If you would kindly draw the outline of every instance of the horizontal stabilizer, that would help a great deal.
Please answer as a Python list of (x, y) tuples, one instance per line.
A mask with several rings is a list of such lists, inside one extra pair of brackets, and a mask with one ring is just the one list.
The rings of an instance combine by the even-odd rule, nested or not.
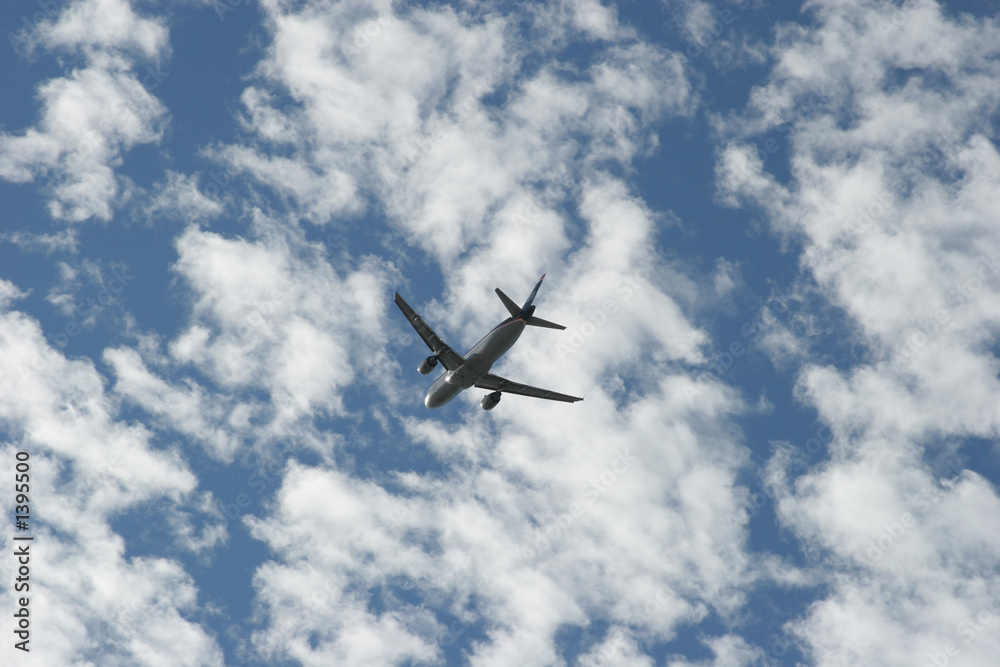
[(558, 324), (533, 316), (526, 318), (525, 323), (530, 326), (534, 326), (562, 330), (566, 330), (565, 326)]
[(510, 314), (510, 315), (515, 317), (520, 314), (521, 308), (511, 299), (497, 287), (495, 290), (497, 294)]

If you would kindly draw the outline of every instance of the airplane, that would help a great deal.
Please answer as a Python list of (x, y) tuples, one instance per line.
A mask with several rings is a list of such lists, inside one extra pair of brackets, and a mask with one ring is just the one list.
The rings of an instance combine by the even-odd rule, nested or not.
[(563, 330), (567, 327), (534, 316), (535, 307), (532, 303), (544, 278), (543, 274), (523, 306), (519, 306), (497, 287), (495, 291), (511, 315), (482, 338), (464, 357), (445, 344), (397, 292), (394, 297), (395, 303), (433, 353), (422, 361), (417, 369), (420, 374), (427, 376), (440, 361), (445, 371), (430, 387), (424, 401), (426, 407), (432, 409), (441, 407), (463, 390), (474, 387), (490, 390), (481, 400), (481, 407), (488, 411), (497, 406), (504, 392), (532, 397), (573, 403), (584, 399), (513, 382), (489, 372), (491, 368), (501, 356), (509, 350), (527, 326), (533, 326)]

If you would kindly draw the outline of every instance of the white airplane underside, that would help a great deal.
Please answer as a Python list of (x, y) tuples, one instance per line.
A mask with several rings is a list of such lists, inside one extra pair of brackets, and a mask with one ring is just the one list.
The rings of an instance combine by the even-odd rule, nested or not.
[(580, 398), (514, 382), (490, 373), (493, 364), (512, 347), (527, 326), (561, 329), (566, 327), (532, 316), (535, 309), (532, 302), (545, 276), (543, 275), (522, 307), (518, 306), (497, 287), (496, 292), (511, 315), (488, 333), (463, 357), (446, 344), (396, 292), (394, 301), (433, 353), (419, 364), (418, 371), (426, 376), (440, 362), (446, 371), (431, 386), (425, 398), (426, 408), (439, 408), (463, 390), (475, 387), (489, 390), (480, 403), (484, 410), (490, 410), (498, 404), (503, 392), (563, 402), (577, 402)]

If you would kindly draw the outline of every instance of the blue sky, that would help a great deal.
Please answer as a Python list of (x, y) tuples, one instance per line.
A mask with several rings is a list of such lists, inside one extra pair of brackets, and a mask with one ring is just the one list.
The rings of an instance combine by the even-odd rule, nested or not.
[[(993, 665), (1000, 650), (1000, 345), (999, 27), (992, 3), (727, 1), (495, 3), (59, 0), (1, 6), (0, 211), (0, 470), (13, 475), (16, 451), (30, 452), (32, 469), (32, 652), (3, 643), (4, 665), (595, 665), (713, 667), (780, 665)], [(422, 406), (430, 378), (415, 371), (426, 349), (391, 302), (397, 290), (460, 352), (506, 315), (494, 286), (521, 302), (544, 272), (537, 312), (568, 330), (531, 329), (494, 370), (514, 380), (586, 397), (572, 406), (512, 396), (485, 413), (474, 389), (437, 411)], [(4, 584), (0, 609), (15, 609), (14, 591)], [(13, 582), (14, 558), (2, 558), (0, 576)]]

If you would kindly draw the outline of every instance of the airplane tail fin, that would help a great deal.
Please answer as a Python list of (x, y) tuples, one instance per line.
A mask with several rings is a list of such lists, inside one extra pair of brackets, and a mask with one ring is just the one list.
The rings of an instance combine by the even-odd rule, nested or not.
[(531, 308), (533, 300), (537, 293), (541, 284), (545, 277), (544, 273), (536, 284), (522, 308), (521, 311), (528, 311), (529, 308)]
[(521, 311), (521, 308), (517, 306), (515, 302), (497, 287), (495, 290), (498, 296), (510, 314), (510, 315), (515, 317), (519, 315)]
[(554, 329), (565, 330), (565, 326), (536, 317), (533, 314), (535, 307), (532, 302), (536, 296), (541, 284), (545, 277), (544, 273), (533, 289), (525, 303), (522, 307), (518, 307), (515, 302), (511, 299), (498, 288), (495, 291), (509, 312), (513, 317), (522, 317), (527, 325)]

